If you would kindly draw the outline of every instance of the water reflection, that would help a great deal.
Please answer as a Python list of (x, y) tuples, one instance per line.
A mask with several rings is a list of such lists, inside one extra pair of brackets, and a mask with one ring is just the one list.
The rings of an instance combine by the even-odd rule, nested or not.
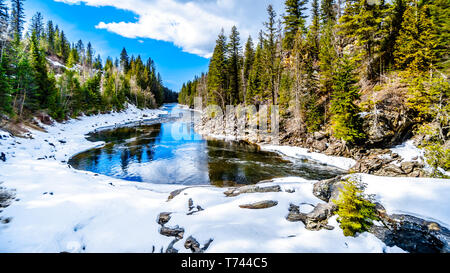
[[(212, 184), (218, 186), (229, 186), (239, 184), (252, 184), (266, 179), (289, 176), (299, 176), (311, 179), (321, 179), (330, 178), (340, 173), (340, 170), (331, 168), (305, 161), (287, 161), (275, 153), (259, 151), (258, 147), (241, 142), (228, 142), (216, 140), (205, 140), (196, 134), (190, 122), (173, 121), (160, 124), (148, 125), (141, 125), (98, 132), (90, 135), (88, 139), (92, 141), (103, 141), (107, 143), (104, 147), (95, 149), (76, 155), (68, 163), (77, 169), (90, 171), (131, 181), (167, 184), (199, 185)], [(172, 115), (178, 115), (181, 111), (191, 112), (171, 105), (168, 109)]]

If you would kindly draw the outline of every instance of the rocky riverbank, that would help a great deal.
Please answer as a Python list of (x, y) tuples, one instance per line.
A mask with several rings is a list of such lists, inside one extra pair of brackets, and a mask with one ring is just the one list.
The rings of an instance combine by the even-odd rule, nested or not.
[[(327, 132), (321, 131), (310, 134), (303, 132), (295, 123), (295, 119), (285, 119), (280, 123), (279, 145), (305, 148), (310, 153), (318, 153), (330, 156), (351, 158), (355, 160), (355, 165), (348, 171), (352, 172), (395, 177), (426, 177), (426, 166), (423, 154), (417, 147), (421, 140), (417, 137), (412, 139), (407, 142), (409, 150), (403, 149), (404, 153), (397, 151), (405, 145), (407, 139), (412, 136), (412, 122), (405, 113), (389, 111), (383, 112), (378, 110), (377, 114), (371, 113), (364, 113), (364, 128), (367, 138), (364, 144), (357, 146), (350, 147)], [(245, 141), (253, 144), (264, 145), (272, 143), (274, 139), (272, 134), (260, 131), (256, 126), (243, 126), (242, 121), (237, 119), (234, 112), (230, 112), (221, 118), (210, 118), (206, 113), (202, 113), (200, 119), (196, 124), (195, 129), (200, 135)], [(255, 120), (248, 119), (245, 124), (256, 124)]]

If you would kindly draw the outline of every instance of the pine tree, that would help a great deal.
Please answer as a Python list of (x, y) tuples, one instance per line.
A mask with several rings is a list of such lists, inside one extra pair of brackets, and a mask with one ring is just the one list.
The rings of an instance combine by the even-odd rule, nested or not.
[(40, 12), (38, 12), (33, 16), (30, 28), (30, 33), (31, 35), (34, 31), (36, 33), (36, 37), (39, 42), (42, 36), (43, 36), (45, 31), (44, 28), (43, 16), (42, 15)]
[(226, 55), (227, 53), (226, 38), (223, 31), (223, 29), (217, 40), (211, 61), (210, 62), (208, 76), (208, 81), (209, 103), (216, 104), (220, 104), (224, 108), (226, 104), (226, 99), (225, 95), (227, 78), (225, 73), (226, 69)]
[(354, 52), (355, 59), (359, 61), (363, 78), (370, 80), (375, 79), (376, 73), (378, 68), (376, 60), (380, 58), (381, 52), (381, 46), (380, 46), (386, 35), (386, 30), (383, 26), (387, 25), (385, 21), (387, 17), (387, 6), (383, 0), (380, 0), (378, 4), (368, 0), (348, 0), (344, 14), (340, 19), (342, 33), (351, 41), (356, 38), (356, 44), (359, 48), (359, 51)]
[(243, 97), (240, 91), (241, 89), (241, 63), (242, 57), (240, 41), (239, 33), (235, 25), (233, 27), (229, 38), (229, 42), (227, 46), (227, 53), (228, 51), (227, 62), (228, 67), (227, 71), (229, 83), (229, 89), (228, 93), (229, 97), (228, 102), (233, 105), (236, 105), (243, 101)]
[(253, 41), (251, 37), (250, 35), (245, 45), (244, 60), (242, 72), (243, 74), (242, 78), (243, 82), (243, 96), (245, 101), (246, 101), (249, 82), (250, 73), (254, 62), (255, 57), (255, 53)]
[(70, 52), (67, 62), (67, 67), (70, 68), (74, 67), (74, 66), (80, 62), (80, 57), (77, 49), (75, 48), (73, 48)]
[(4, 112), (2, 113), (11, 114), (12, 112), (12, 106), (11, 108), (12, 96), (11, 98), (12, 91), (9, 80), (9, 78), (6, 73), (6, 69), (4, 69), (4, 62), (0, 62), (0, 113)]
[(284, 18), (285, 31), (284, 46), (287, 49), (292, 49), (294, 41), (296, 35), (299, 30), (303, 31), (303, 33), (306, 33), (306, 29), (305, 25), (307, 16), (305, 15), (306, 7), (308, 0), (285, 0), (285, 8), (286, 14)]
[(265, 76), (269, 79), (267, 87), (272, 104), (275, 105), (277, 104), (277, 100), (276, 87), (277, 59), (277, 42), (276, 40), (277, 36), (276, 17), (276, 13), (271, 4), (267, 7), (268, 19), (264, 24), (266, 30), (264, 33), (265, 39), (264, 50), (266, 71), (267, 75)]
[(354, 143), (364, 137), (361, 126), (361, 120), (359, 115), (360, 111), (359, 107), (354, 103), (360, 97), (358, 89), (356, 85), (357, 81), (356, 77), (354, 73), (355, 67), (351, 60), (345, 54), (341, 59), (335, 73), (332, 99), (331, 103), (332, 123), (333, 132), (335, 137), (342, 140), (347, 143)]
[(93, 64), (94, 52), (92, 46), (92, 45), (89, 41), (86, 50), (86, 64), (88, 68), (92, 68)]
[(66, 63), (68, 59), (70, 52), (70, 44), (69, 44), (65, 35), (64, 31), (61, 31), (60, 35), (59, 44), (60, 52), (60, 56), (62, 59), (64, 63)]
[(55, 84), (52, 80), (48, 75), (47, 65), (44, 53), (40, 50), (36, 35), (33, 31), (31, 38), (31, 47), (30, 51), (31, 57), (31, 65), (33, 69), (35, 81), (38, 88), (38, 98), (41, 108), (49, 108), (54, 106), (55, 101), (56, 97), (55, 95), (56, 91)]
[(11, 24), (12, 32), (12, 36), (14, 40), (19, 41), (22, 37), (22, 33), (24, 26), (24, 20), (25, 16), (24, 11), (24, 4), (25, 0), (12, 0)]
[(127, 75), (129, 68), (129, 57), (127, 52), (125, 48), (123, 48), (121, 53), (120, 56), (120, 64), (121, 68), (125, 75), (126, 73)]
[[(325, 20), (322, 25), (321, 32), (319, 51), (320, 81), (320, 92), (321, 96), (325, 97), (325, 102), (327, 105), (330, 100), (331, 95), (333, 91), (334, 73), (334, 66), (338, 56), (336, 49), (335, 29), (333, 20)], [(327, 122), (329, 116), (325, 108), (325, 114), (324, 118)]]
[(438, 45), (438, 41), (434, 31), (434, 26), (432, 20), (428, 17), (429, 5), (420, 6), (415, 0), (409, 3), (404, 14), (404, 20), (398, 37), (394, 54), (396, 61), (398, 67), (420, 73), (428, 72), (436, 61), (437, 54), (436, 49)]
[(268, 82), (265, 81), (264, 74), (265, 69), (264, 62), (264, 54), (262, 46), (263, 41), (260, 41), (256, 49), (254, 60), (249, 76), (249, 83), (246, 100), (248, 104), (262, 104), (264, 97), (265, 84)]
[(9, 21), (8, 9), (7, 5), (4, 2), (4, 0), (0, 0), (0, 63), (4, 62), (3, 61), (3, 56), (5, 53), (6, 45), (7, 45), (8, 25), (9, 24), (8, 19)]
[(361, 232), (368, 231), (373, 224), (373, 220), (378, 220), (376, 213), (375, 206), (364, 194), (364, 185), (357, 184), (359, 183), (349, 179), (344, 182), (344, 188), (340, 190), (341, 194), (339, 200), (332, 200), (338, 207), (337, 213), (340, 226), (343, 231), (345, 236), (354, 236), (356, 233)]
[(54, 26), (52, 21), (51, 20), (47, 22), (47, 27), (46, 32), (48, 47), (47, 51), (52, 54), (55, 53), (55, 31)]
[(448, 69), (450, 65), (449, 63), (450, 45), (449, 40), (450, 42), (450, 20), (447, 18), (450, 18), (450, 5), (449, 1), (445, 0), (434, 0), (429, 2), (429, 11), (434, 27), (434, 32), (436, 36), (437, 42), (436, 51), (437, 57), (439, 61), (439, 66), (445, 69)]
[(320, 15), (323, 25), (325, 25), (329, 22), (334, 22), (336, 19), (336, 12), (334, 8), (334, 0), (322, 0), (320, 7)]

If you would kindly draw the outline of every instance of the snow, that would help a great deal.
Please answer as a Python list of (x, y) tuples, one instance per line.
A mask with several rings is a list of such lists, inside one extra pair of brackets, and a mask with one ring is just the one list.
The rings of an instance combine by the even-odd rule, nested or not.
[[(210, 238), (214, 239), (208, 252), (366, 252), (402, 252), (400, 248), (387, 246), (370, 233), (365, 233), (355, 238), (345, 237), (334, 216), (330, 221), (335, 230), (308, 231), (301, 222), (290, 222), (285, 219), (290, 204), (316, 204), (324, 202), (314, 196), (312, 192), (314, 181), (293, 177), (280, 178), (260, 186), (280, 185), (283, 192), (244, 194), (234, 197), (226, 197), (223, 189), (210, 186), (190, 187), (170, 201), (166, 201), (171, 191), (182, 188), (182, 186), (135, 183), (70, 168), (65, 162), (76, 153), (103, 145), (102, 142), (93, 143), (86, 140), (85, 136), (88, 132), (107, 126), (114, 126), (132, 121), (156, 118), (165, 111), (157, 110), (140, 110), (132, 105), (125, 112), (85, 117), (46, 127), (47, 132), (32, 131), (33, 139), (14, 138), (0, 131), (0, 151), (6, 152), (7, 162), (0, 162), (0, 186), (15, 193), (15, 201), (0, 213), (2, 219), (10, 218), (9, 224), (0, 224), (0, 252), (148, 252), (165, 250), (173, 239), (159, 234), (159, 225), (155, 222), (160, 212), (172, 212), (172, 218), (167, 225), (171, 227), (178, 225), (185, 229), (184, 239), (192, 235), (202, 244), (206, 243)], [(368, 183), (368, 191), (377, 195), (389, 212), (405, 211), (438, 219), (445, 224), (449, 224), (448, 206), (450, 181), (406, 178), (398, 179), (363, 176), (363, 180)], [(349, 168), (354, 162), (348, 159), (328, 157), (324, 155), (308, 153), (303, 149), (277, 146), (265, 148), (276, 150), (293, 157), (305, 157), (338, 167)], [(240, 209), (240, 205), (265, 200), (278, 200), (278, 205), (269, 209), (255, 210)], [(187, 216), (189, 198), (206, 210)], [(183, 247), (185, 239), (173, 245), (181, 252), (190, 252)], [(301, 210), (306, 212), (311, 209), (309, 205), (302, 205)], [(292, 194), (285, 190), (296, 190)]]
[(384, 206), (389, 214), (406, 214), (418, 217), (427, 220), (436, 222), (450, 229), (450, 179), (411, 178), (403, 177), (395, 177), (387, 178), (364, 174), (358, 174), (362, 182), (367, 184), (366, 193), (375, 195), (377, 200)]
[(262, 145), (261, 148), (267, 151), (273, 151), (292, 158), (303, 159), (313, 161), (326, 165), (333, 166), (344, 170), (348, 170), (352, 168), (356, 163), (355, 159), (341, 157), (329, 156), (321, 153), (309, 152), (308, 149), (297, 147), (288, 146), (270, 145)]
[(391, 149), (392, 152), (398, 154), (405, 162), (410, 161), (417, 161), (424, 158), (424, 154), (423, 150), (420, 149), (414, 145), (414, 140), (410, 140), (406, 142)]

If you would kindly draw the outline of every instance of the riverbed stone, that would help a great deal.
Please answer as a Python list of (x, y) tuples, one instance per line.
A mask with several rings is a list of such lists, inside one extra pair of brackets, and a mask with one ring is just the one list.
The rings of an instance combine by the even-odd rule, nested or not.
[(278, 203), (277, 201), (267, 200), (266, 201), (254, 202), (256, 203), (240, 205), (239, 207), (245, 209), (264, 209), (273, 207), (278, 205)]
[(175, 237), (179, 239), (182, 239), (184, 236), (184, 232), (185, 232), (184, 228), (180, 228), (178, 225), (174, 227), (168, 227), (162, 226), (160, 229), (160, 234), (169, 237)]
[(278, 185), (265, 187), (261, 187), (256, 185), (253, 185), (249, 186), (245, 186), (236, 188), (232, 188), (223, 193), (228, 197), (233, 197), (237, 196), (241, 194), (252, 193), (258, 193), (277, 192), (281, 192), (281, 187)]
[(157, 221), (158, 224), (163, 225), (164, 225), (170, 221), (171, 217), (171, 213), (169, 212), (163, 212), (159, 214)]

